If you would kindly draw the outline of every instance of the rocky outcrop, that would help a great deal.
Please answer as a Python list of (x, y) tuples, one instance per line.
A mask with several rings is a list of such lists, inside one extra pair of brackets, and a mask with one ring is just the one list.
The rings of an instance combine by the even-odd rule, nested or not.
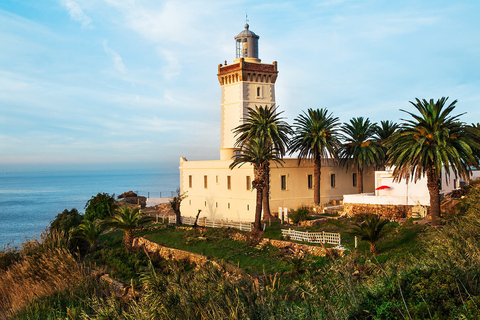
[(390, 205), (368, 204), (361, 204), (349, 203), (344, 205), (344, 214), (350, 217), (359, 214), (374, 214), (379, 216), (385, 219), (394, 220), (399, 220), (403, 218), (408, 218), (412, 217), (412, 213), (413, 205)]
[(137, 196), (138, 195), (134, 192), (132, 191), (128, 191), (123, 193), (118, 196), (118, 199), (131, 198), (136, 198)]

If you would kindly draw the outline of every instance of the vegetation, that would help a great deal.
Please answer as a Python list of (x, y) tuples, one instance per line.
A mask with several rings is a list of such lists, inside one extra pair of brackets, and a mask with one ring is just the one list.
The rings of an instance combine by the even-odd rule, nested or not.
[(360, 237), (361, 240), (367, 241), (370, 245), (370, 252), (375, 256), (378, 252), (377, 244), (385, 234), (386, 232), (385, 226), (390, 222), (375, 215), (366, 215), (364, 222), (360, 224), (357, 224), (351, 231), (352, 235)]
[(133, 210), (127, 207), (123, 207), (113, 216), (109, 217), (105, 219), (104, 224), (105, 226), (124, 231), (124, 243), (127, 248), (131, 248), (132, 246), (135, 234), (135, 229), (155, 220), (155, 217), (145, 216), (143, 215), (138, 208), (134, 209)]
[[(250, 272), (251, 276), (233, 276), (220, 262), (220, 268), (208, 265), (198, 269), (186, 262), (166, 261), (140, 251), (131, 251), (121, 246), (121, 234), (117, 232), (102, 235), (96, 250), (87, 257), (87, 263), (95, 263), (116, 278), (132, 284), (142, 293), (134, 299), (116, 296), (108, 285), (99, 281), (77, 262), (66, 248), (67, 244), (64, 233), (55, 232), (38, 241), (33, 240), (24, 244), (21, 259), (13, 262), (0, 275), (0, 317), (19, 319), (153, 319), (335, 319), (395, 319), (400, 318), (427, 319), (480, 318), (480, 289), (478, 285), (478, 271), (480, 267), (480, 189), (472, 188), (463, 205), (464, 212), (450, 221), (442, 229), (435, 229), (408, 222), (402, 226), (390, 222), (385, 228), (392, 230), (379, 245), (381, 252), (375, 257), (363, 246), (335, 259), (303, 257), (280, 258), (278, 249), (257, 249), (248, 242), (236, 241), (230, 238), (232, 231), (226, 229), (188, 230), (169, 228), (145, 232), (145, 236), (169, 246), (174, 243), (182, 245), (184, 250), (195, 247), (206, 255), (220, 261), (215, 255), (232, 255), (224, 260), (235, 265), (233, 256), (237, 256), (241, 268), (244, 261), (265, 260), (265, 272)], [(317, 227), (327, 229), (340, 226), (350, 220), (333, 220), (329, 224)], [(277, 268), (269, 269), (272, 263), (280, 263)], [(254, 270), (263, 270), (261, 265)]]
[(388, 146), (387, 142), (390, 137), (399, 129), (399, 125), (394, 122), (389, 120), (385, 121), (381, 120), (379, 125), (375, 129), (375, 138), (377, 139), (377, 143), (380, 145), (383, 150), (382, 154), (382, 158), (379, 164), (382, 169), (384, 169), (387, 162), (388, 161), (387, 156)]
[(388, 142), (390, 148), (388, 154), (390, 165), (394, 166), (393, 176), (397, 181), (401, 179), (411, 179), (415, 181), (426, 175), (428, 188), (430, 196), (430, 212), (432, 219), (432, 225), (436, 226), (440, 225), (440, 183), (442, 172), (448, 177), (452, 171), (455, 176), (468, 180), (471, 167), (479, 167), (479, 158), (475, 150), (479, 149), (480, 134), (478, 130), (471, 130), (458, 120), (460, 115), (450, 116), (455, 107), (457, 100), (446, 106), (448, 98), (444, 97), (434, 102), (433, 98), (429, 101), (416, 99), (416, 103), (411, 103), (421, 115), (418, 115), (402, 110), (410, 115), (414, 120), (405, 120), (398, 134), (394, 134)]
[(274, 146), (263, 138), (259, 137), (255, 137), (245, 143), (239, 153), (235, 158), (230, 166), (231, 170), (239, 165), (239, 167), (247, 163), (252, 164), (254, 168), (254, 180), (252, 183), (252, 187), (257, 190), (255, 215), (254, 226), (254, 232), (257, 233), (261, 232), (261, 219), (263, 195), (266, 183), (266, 174), (267, 168), (271, 162), (279, 164), (283, 164), (283, 160), (280, 157), (280, 151), (274, 148)]
[[(243, 119), (243, 123), (233, 130), (237, 140), (235, 146), (241, 148), (246, 144), (253, 139), (258, 138), (263, 140), (266, 146), (271, 146), (274, 151), (278, 153), (277, 156), (281, 158), (285, 155), (288, 142), (288, 135), (292, 133), (292, 129), (280, 116), (283, 112), (277, 112), (277, 107), (275, 105), (262, 107), (248, 108), (247, 117)], [(269, 202), (269, 188), (270, 174), (269, 163), (265, 163), (265, 177), (263, 191), (263, 204), (264, 220), (271, 216)]]
[(98, 239), (105, 229), (104, 225), (101, 221), (97, 220), (93, 221), (87, 220), (81, 221), (83, 222), (71, 231), (73, 237), (77, 237), (86, 240), (90, 245), (90, 250), (94, 249), (96, 245)]
[(310, 208), (306, 206), (300, 206), (300, 207), (295, 210), (296, 209), (290, 209), (290, 212), (288, 216), (292, 223), (296, 224), (300, 222), (301, 221), (306, 221), (310, 213)]
[(86, 252), (89, 246), (87, 241), (81, 238), (76, 237), (72, 236), (72, 231), (80, 225), (84, 220), (84, 216), (79, 213), (79, 212), (74, 208), (70, 210), (65, 209), (62, 213), (58, 214), (55, 219), (51, 222), (49, 227), (50, 231), (55, 232), (61, 232), (66, 235), (69, 250), (72, 252), (76, 252), (78, 250), (82, 253)]
[(181, 225), (181, 215), (180, 206), (182, 201), (187, 197), (186, 192), (182, 193), (180, 193), (180, 189), (179, 187), (176, 191), (176, 196), (169, 200), (170, 205), (176, 216), (176, 225)]
[(85, 213), (84, 218), (91, 221), (97, 220), (102, 220), (112, 215), (116, 209), (115, 202), (115, 196), (107, 193), (99, 193), (95, 196), (91, 196), (93, 197), (86, 203), (85, 208)]
[(322, 159), (329, 156), (336, 159), (341, 145), (338, 132), (339, 127), (338, 118), (328, 113), (328, 109), (308, 109), (307, 113), (301, 114), (295, 119), (294, 128), (294, 134), (289, 144), (289, 149), (291, 153), (298, 152), (298, 164), (300, 165), (301, 161), (311, 157), (314, 162), (313, 182), (314, 196), (314, 201), (315, 205), (320, 205), (320, 187)]
[(382, 149), (375, 138), (376, 129), (377, 127), (375, 123), (371, 123), (369, 119), (365, 119), (362, 117), (359, 117), (350, 119), (350, 123), (344, 123), (342, 127), (342, 137), (344, 141), (343, 147), (340, 152), (340, 156), (342, 165), (354, 168), (357, 170), (357, 181), (358, 193), (363, 193), (363, 174), (366, 168), (372, 168), (381, 164), (383, 158), (384, 158)]

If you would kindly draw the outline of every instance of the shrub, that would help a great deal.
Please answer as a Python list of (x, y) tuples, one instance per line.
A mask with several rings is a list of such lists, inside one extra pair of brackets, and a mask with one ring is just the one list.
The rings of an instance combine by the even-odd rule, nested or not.
[(97, 219), (102, 220), (112, 215), (115, 208), (115, 204), (114, 195), (111, 196), (107, 193), (98, 193), (97, 195), (92, 197), (85, 205), (85, 219), (92, 221)]
[(295, 224), (300, 223), (298, 222), (303, 221), (307, 220), (308, 216), (309, 216), (310, 210), (307, 206), (301, 206), (296, 210), (292, 209), (290, 210), (289, 219)]
[(84, 239), (76, 238), (71, 236), (71, 232), (81, 224), (85, 217), (79, 213), (77, 209), (73, 208), (70, 211), (66, 209), (61, 213), (56, 216), (55, 220), (52, 221), (50, 225), (50, 233), (54, 232), (59, 233), (63, 233), (68, 244), (68, 249), (72, 252), (78, 249), (82, 254), (86, 252), (88, 248), (88, 243)]
[(70, 211), (66, 209), (61, 213), (57, 214), (56, 218), (50, 224), (50, 230), (56, 230), (61, 232), (62, 231), (67, 234), (68, 234), (71, 229), (76, 227), (82, 223), (84, 216), (79, 213), (77, 209), (73, 208)]

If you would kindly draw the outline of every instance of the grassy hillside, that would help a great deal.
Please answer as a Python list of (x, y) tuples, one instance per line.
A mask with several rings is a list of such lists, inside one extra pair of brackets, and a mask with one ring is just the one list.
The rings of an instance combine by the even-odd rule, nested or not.
[[(334, 259), (309, 257), (303, 258), (287, 257), (274, 248), (257, 249), (252, 241), (233, 241), (226, 230), (208, 230), (199, 234), (189, 230), (168, 229), (143, 233), (146, 237), (161, 244), (206, 255), (212, 260), (223, 261), (245, 269), (250, 277), (235, 276), (208, 265), (199, 269), (184, 261), (172, 262), (140, 252), (132, 252), (122, 246), (120, 233), (111, 233), (102, 237), (100, 245), (83, 259), (70, 252), (61, 234), (49, 234), (42, 242), (32, 241), (25, 244), (23, 250), (4, 250), (0, 255), (0, 318), (25, 319), (427, 319), (476, 319), (480, 317), (480, 189), (472, 189), (462, 205), (462, 213), (452, 217), (439, 229), (415, 225), (410, 221), (401, 226), (395, 223), (388, 224), (389, 233), (379, 246), (380, 255), (371, 256), (363, 242), (358, 249), (353, 248), (353, 239), (342, 235), (348, 249), (345, 255)], [(116, 296), (110, 288), (88, 272), (86, 266), (95, 267), (122, 281), (133, 284), (141, 294), (132, 299)], [(319, 228), (344, 232), (353, 221), (334, 221)], [(275, 224), (266, 234), (279, 235)]]

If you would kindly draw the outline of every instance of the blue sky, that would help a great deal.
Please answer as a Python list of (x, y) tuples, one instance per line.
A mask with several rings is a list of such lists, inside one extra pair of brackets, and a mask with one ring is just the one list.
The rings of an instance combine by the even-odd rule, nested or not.
[(435, 99), (445, 96), (458, 100), (457, 113), (468, 112), (461, 119), (467, 123), (480, 122), (480, 1), (351, 1), (345, 0), (305, 1), (201, 1), (69, 0), (1, 0), (0, 5), (0, 172), (27, 169), (92, 169), (137, 167), (176, 169), (180, 155), (190, 160), (219, 159), (220, 87), (216, 76), (218, 64), (235, 59), (234, 36), (243, 30), (247, 8), (250, 28), (260, 36), (259, 51), (262, 62), (278, 61), (279, 75), (276, 86), (277, 103), (290, 124), (299, 113), (308, 108), (326, 107), (344, 122), (355, 116), (369, 117), (372, 121), (397, 120), (405, 116), (399, 109), (414, 110), (408, 102), (417, 98)]

